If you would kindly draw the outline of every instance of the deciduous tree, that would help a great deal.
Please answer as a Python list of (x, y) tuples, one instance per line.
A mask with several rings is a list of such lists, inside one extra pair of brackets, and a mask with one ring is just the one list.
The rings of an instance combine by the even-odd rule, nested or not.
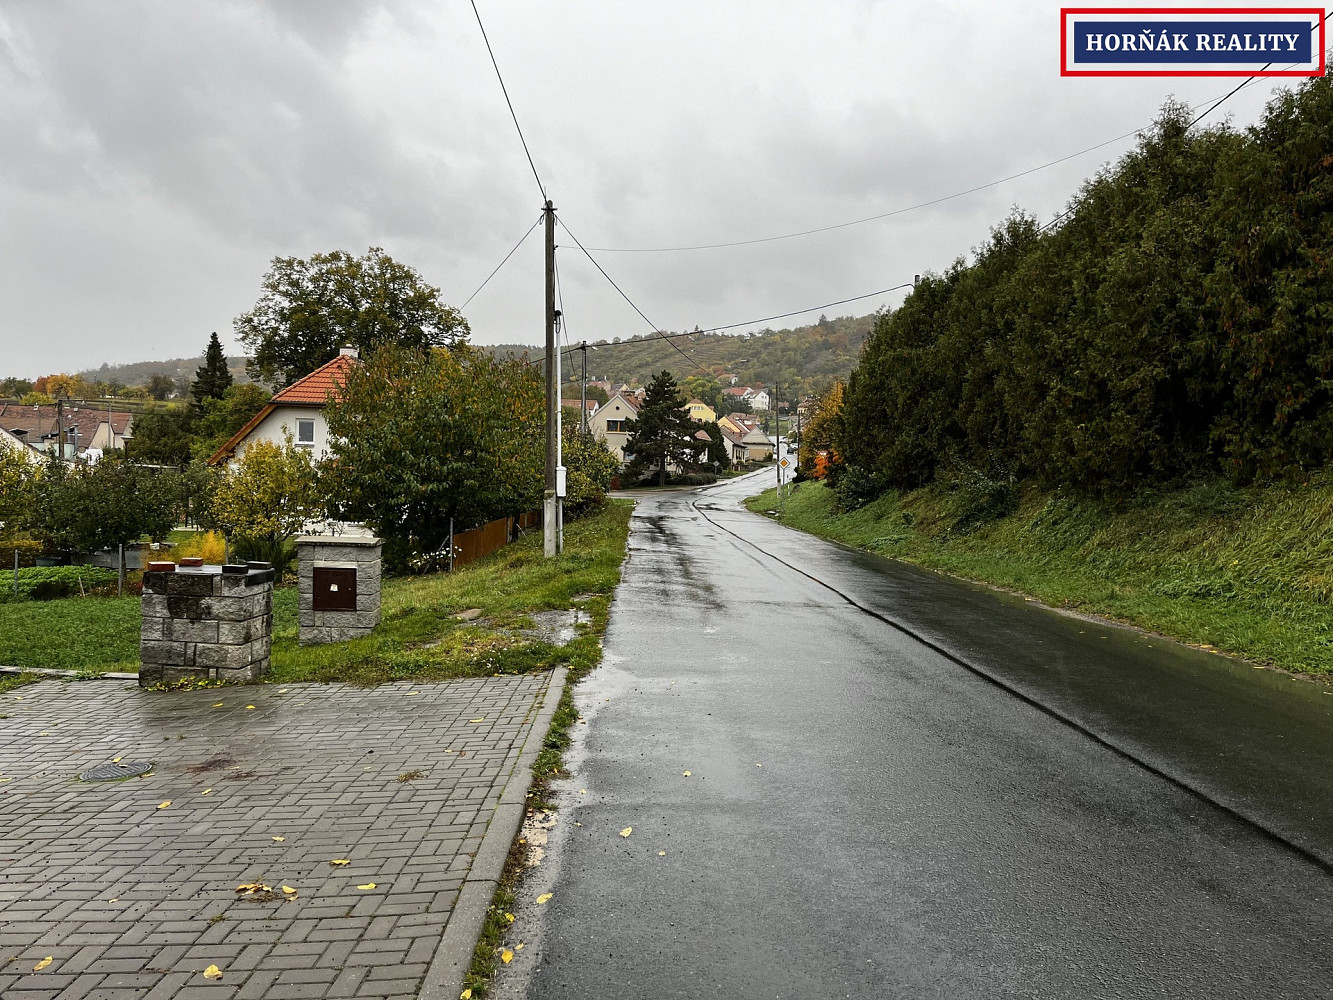
[(281, 574), (295, 553), (290, 539), (309, 522), (324, 518), (327, 507), (308, 453), (289, 441), (281, 446), (269, 441), (256, 441), (246, 448), (239, 463), (223, 475), (212, 494), (211, 519), (243, 554), (271, 562)]
[(340, 405), (330, 413), (331, 458), (320, 467), (329, 496), (345, 518), (365, 522), (394, 544), (386, 547), (386, 558), (424, 568), (435, 565), (448, 536), (451, 519), (457, 531), (538, 507), (542, 496), (544, 461), (544, 392), (539, 369), (518, 359), (497, 360), (461, 344), (452, 350), (382, 347), (349, 372)]
[(339, 250), (304, 259), (276, 257), (262, 281), (262, 294), (255, 307), (235, 320), (236, 335), (254, 355), (246, 367), (251, 377), (275, 385), (289, 384), (335, 357), (343, 346), (357, 347), (363, 355), (386, 343), (411, 348), (453, 345), (464, 341), (469, 331), (463, 315), (442, 301), (439, 290), (423, 281), (414, 269), (391, 258), (382, 249), (372, 247), (360, 258)]

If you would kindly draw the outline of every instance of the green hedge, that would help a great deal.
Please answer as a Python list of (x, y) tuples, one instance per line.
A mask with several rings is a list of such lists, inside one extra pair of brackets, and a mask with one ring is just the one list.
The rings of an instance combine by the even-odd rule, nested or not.
[(1226, 126), (1191, 128), (1189, 108), (1170, 104), (1136, 149), (1084, 185), (1061, 222), (1050, 228), (1019, 212), (1000, 225), (970, 263), (960, 260), (943, 274), (925, 275), (898, 311), (880, 317), (848, 384), (840, 456), (886, 486), (909, 489), (931, 482), (941, 468), (998, 482), (1035, 479), (1046, 487), (1069, 486), (1084, 495), (1113, 495), (1187, 476), (1225, 474), (1236, 482), (1308, 475), (1333, 456), (1333, 242), (1333, 80), (1319, 77), (1274, 98), (1260, 123), (1240, 133)]
[(17, 592), (16, 596), (13, 570), (0, 571), (0, 603), (29, 600), (50, 600), (99, 591), (105, 591), (117, 583), (117, 574), (114, 570), (88, 566), (59, 566), (20, 569), (18, 573)]

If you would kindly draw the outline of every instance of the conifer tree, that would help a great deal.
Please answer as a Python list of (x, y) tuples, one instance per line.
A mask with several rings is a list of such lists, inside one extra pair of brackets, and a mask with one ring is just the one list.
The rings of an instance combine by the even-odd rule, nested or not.
[(654, 377), (646, 391), (644, 404), (635, 420), (629, 422), (630, 437), (624, 450), (634, 456), (628, 469), (632, 475), (651, 469), (657, 469), (660, 485), (665, 485), (668, 461), (683, 466), (692, 461), (698, 449), (694, 436), (699, 426), (692, 421), (685, 409), (686, 403), (671, 372), (664, 370)]
[(228, 369), (225, 356), (217, 334), (213, 332), (206, 350), (203, 366), (198, 369), (191, 391), (197, 406), (202, 407), (207, 399), (222, 399), (225, 392), (232, 384), (233, 379)]

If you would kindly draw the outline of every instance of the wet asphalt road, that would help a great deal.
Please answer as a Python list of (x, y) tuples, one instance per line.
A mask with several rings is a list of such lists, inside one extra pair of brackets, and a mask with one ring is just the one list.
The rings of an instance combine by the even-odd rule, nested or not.
[(576, 692), (584, 717), (546, 859), (524, 883), (514, 940), (526, 943), (498, 983), (501, 996), (538, 998), (799, 997), (1333, 997), (1333, 699), (1317, 687), (1131, 632), (1045, 611), (1011, 598), (832, 546), (746, 513), (737, 504), (753, 485), (737, 480), (703, 492), (645, 495), (636, 511), (625, 574), (608, 629), (605, 664)]

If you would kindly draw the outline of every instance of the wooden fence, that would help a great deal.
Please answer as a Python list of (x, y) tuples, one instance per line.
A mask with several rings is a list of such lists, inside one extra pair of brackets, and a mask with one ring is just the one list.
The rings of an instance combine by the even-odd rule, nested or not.
[(513, 517), (498, 519), (475, 528), (452, 534), (452, 568), (456, 568), (495, 552), (517, 537), (522, 530), (541, 525), (542, 511), (532, 511)]

